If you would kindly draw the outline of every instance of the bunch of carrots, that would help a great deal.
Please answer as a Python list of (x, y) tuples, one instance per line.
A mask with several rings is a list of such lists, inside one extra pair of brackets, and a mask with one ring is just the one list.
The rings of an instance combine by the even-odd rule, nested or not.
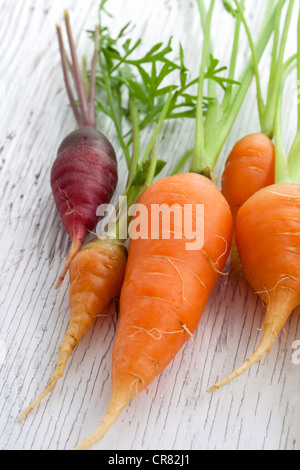
[[(269, 0), (259, 35), (255, 43), (246, 20), (244, 0), (223, 1), (226, 14), (231, 14), (235, 21), (231, 58), (227, 77), (220, 74), (226, 70), (213, 56), (211, 30), (216, 0), (211, 0), (207, 11), (202, 0), (196, 0), (204, 33), (199, 76), (188, 83), (183, 50), (180, 46), (180, 62), (177, 66), (166, 57), (171, 50), (170, 44), (165, 48), (158, 44), (139, 60), (131, 60), (129, 55), (139, 47), (127, 40), (124, 57), (111, 44), (105, 51), (98, 36), (107, 37), (107, 30), (100, 23), (93, 34), (95, 50), (91, 68), (88, 93), (79, 70), (68, 14), (65, 18), (73, 66), (67, 59), (59, 26), (58, 35), (66, 87), (78, 129), (69, 135), (61, 145), (52, 169), (51, 182), (56, 203), (72, 245), (57, 286), (61, 283), (69, 270), (70, 281), (70, 323), (60, 349), (58, 364), (46, 388), (20, 415), (20, 420), (33, 410), (53, 389), (64, 371), (68, 359), (81, 338), (115, 297), (119, 297), (119, 320), (112, 353), (112, 387), (110, 404), (98, 427), (74, 449), (89, 449), (103, 437), (133, 398), (148, 386), (168, 365), (196, 330), (209, 297), (230, 256), (233, 268), (242, 273), (267, 306), (262, 341), (251, 357), (233, 373), (209, 389), (214, 391), (239, 375), (268, 352), (291, 312), (300, 302), (300, 275), (298, 264), (300, 249), (298, 205), (300, 197), (297, 162), (300, 138), (300, 105), (298, 131), (288, 158), (285, 157), (281, 136), (281, 103), (286, 78), (296, 64), (300, 81), (300, 13), (298, 27), (298, 52), (284, 62), (284, 54), (295, 0)], [(96, 207), (111, 200), (117, 184), (117, 158), (111, 145), (97, 129), (96, 111), (106, 112), (113, 120), (128, 167), (123, 198), (116, 208), (116, 217), (109, 219), (102, 233), (84, 245), (85, 236), (96, 224)], [(164, 122), (175, 118), (188, 119), (195, 123), (195, 140), (191, 149), (186, 152), (167, 176), (159, 177), (165, 163), (157, 158), (161, 148), (159, 138)], [(235, 145), (226, 162), (220, 190), (215, 181), (215, 167), (254, 77), (256, 84), (260, 128), (257, 133), (246, 136)], [(185, 205), (189, 207), (192, 227), (197, 226), (197, 206), (204, 206), (203, 245), (192, 250), (186, 249), (194, 234), (171, 219), (167, 230), (160, 225), (156, 238), (151, 238), (153, 223), (151, 212), (154, 205), (160, 205), (162, 218), (170, 216), (169, 207), (176, 207), (183, 218)], [(115, 73), (124, 65), (136, 66), (142, 82), (132, 75), (125, 82), (129, 91), (128, 112), (131, 128), (125, 140), (121, 121), (113, 103), (113, 93), (124, 85), (124, 75)], [(272, 36), (273, 40), (272, 60), (267, 98), (264, 102), (259, 72), (259, 62)], [(240, 32), (244, 27), (249, 43), (249, 58), (240, 76), (236, 77)], [(146, 209), (148, 237), (133, 237), (133, 229), (139, 224), (141, 206)], [(150, 124), (154, 126), (154, 131), (144, 154), (140, 153), (140, 132)], [(179, 71), (180, 83), (162, 86), (163, 79), (171, 72)], [(76, 86), (79, 106), (72, 93), (68, 76), (70, 69)], [(83, 174), (89, 183), (76, 193)], [(96, 88), (108, 103), (96, 101)], [(102, 67), (102, 74), (97, 76), (97, 57)], [(197, 86), (197, 94), (191, 95), (192, 86)], [(145, 63), (151, 66), (150, 74), (146, 73)], [(124, 206), (131, 217), (123, 217)], [(104, 9), (107, 0), (102, 0), (100, 11)], [(182, 171), (184, 164), (189, 164), (189, 171)], [(120, 84), (119, 88), (112, 87), (112, 81)], [(280, 25), (285, 10), (283, 31)], [(219, 87), (224, 93), (220, 100)]]

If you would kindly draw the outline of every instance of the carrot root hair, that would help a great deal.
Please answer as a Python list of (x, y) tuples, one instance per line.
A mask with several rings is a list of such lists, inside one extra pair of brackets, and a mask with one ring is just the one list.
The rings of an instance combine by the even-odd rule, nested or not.
[(269, 353), (277, 337), (277, 334), (272, 324), (268, 324), (264, 329), (263, 335), (258, 346), (251, 356), (246, 359), (243, 364), (230, 374), (223, 379), (219, 381), (214, 385), (208, 389), (209, 394), (210, 393), (219, 389), (228, 384), (235, 379), (240, 376), (253, 365), (257, 363), (262, 359), (264, 355)]
[(72, 244), (68, 254), (63, 268), (55, 286), (55, 289), (58, 289), (63, 281), (69, 269), (71, 263), (73, 259), (80, 249), (82, 245), (83, 241), (81, 236), (76, 235), (72, 241)]
[(95, 430), (94, 432), (84, 439), (81, 443), (76, 446), (73, 450), (88, 450), (96, 444), (103, 438), (106, 433), (112, 426), (117, 420), (120, 415), (127, 405), (129, 403), (127, 402), (120, 404), (111, 401), (108, 408), (106, 413), (99, 426)]

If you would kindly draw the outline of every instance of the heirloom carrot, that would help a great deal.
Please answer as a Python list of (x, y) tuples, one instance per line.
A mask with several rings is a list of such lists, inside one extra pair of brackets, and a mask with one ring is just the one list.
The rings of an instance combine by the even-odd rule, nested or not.
[[(235, 144), (226, 161), (222, 177), (222, 191), (229, 203), (232, 211), (235, 227), (237, 214), (239, 209), (247, 199), (260, 189), (275, 183), (275, 148), (272, 140), (274, 135), (274, 123), (275, 110), (282, 76), (284, 72), (284, 53), (293, 9), (294, 1), (290, 1), (280, 43), (281, 12), (286, 0), (281, 0), (277, 11), (274, 31), (272, 59), (266, 103), (263, 98), (260, 76), (256, 54), (251, 34), (243, 13), (243, 7), (238, 1), (233, 0), (237, 8), (236, 14), (240, 15), (247, 34), (252, 54), (257, 93), (257, 102), (260, 124), (260, 132), (250, 134), (243, 137)], [(235, 241), (235, 228), (234, 232), (231, 254), (231, 265), (237, 275), (241, 274), (239, 258)]]
[(66, 87), (71, 107), (77, 123), (78, 129), (70, 133), (63, 141), (59, 147), (56, 158), (51, 168), (51, 186), (56, 206), (58, 210), (63, 224), (72, 242), (71, 247), (56, 285), (57, 289), (63, 280), (75, 255), (81, 247), (88, 232), (94, 229), (97, 221), (96, 210), (100, 204), (109, 203), (115, 191), (118, 180), (116, 155), (112, 145), (104, 135), (96, 129), (95, 90), (96, 67), (98, 54), (99, 31), (96, 27), (95, 38), (95, 48), (92, 66), (89, 94), (87, 98), (76, 54), (68, 12), (65, 11), (65, 20), (72, 60), (72, 71), (80, 106), (79, 110), (70, 85), (68, 70), (69, 66), (64, 47), (60, 26), (57, 24), (57, 29), (62, 65)]
[[(147, 126), (142, 118), (144, 114), (148, 115), (148, 109), (144, 102), (139, 102), (138, 97), (133, 95), (132, 83), (128, 82), (129, 99), (127, 110), (122, 103), (123, 113), (130, 114), (132, 126), (131, 137), (128, 143), (124, 141), (119, 120), (115, 123), (119, 133), (119, 138), (126, 155), (131, 155), (128, 164), (128, 177), (123, 196), (114, 209), (105, 227), (106, 220), (104, 216), (108, 205), (102, 205), (103, 213), (98, 210), (96, 215), (104, 217), (101, 222), (102, 226), (97, 226), (97, 236), (82, 247), (72, 259), (69, 266), (70, 276), (69, 300), (70, 306), (70, 322), (60, 348), (57, 366), (45, 389), (26, 409), (19, 417), (20, 421), (37, 406), (53, 389), (63, 374), (68, 360), (77, 344), (99, 316), (104, 317), (103, 312), (113, 299), (119, 295), (124, 277), (127, 255), (125, 245), (128, 235), (128, 226), (132, 217), (127, 216), (128, 209), (151, 183), (164, 166), (165, 162), (158, 160), (156, 148), (159, 134), (165, 121), (171, 117), (176, 119), (176, 115), (170, 115), (178, 106), (182, 106), (182, 98), (190, 84), (187, 80), (180, 86), (173, 84), (160, 91), (160, 86), (164, 77), (175, 70), (184, 73), (188, 72), (183, 63), (183, 51), (181, 51), (181, 62), (179, 67), (165, 56), (172, 51), (170, 46), (163, 48), (161, 44), (152, 48), (153, 54), (156, 53), (156, 57), (149, 53), (144, 57), (136, 60), (140, 72), (143, 62), (167, 63), (168, 66), (148, 91), (151, 95), (151, 109), (156, 108), (156, 116), (153, 115), (154, 129), (148, 145), (141, 157), (140, 152), (141, 131)], [(121, 55), (115, 54), (116, 48), (112, 52), (113, 56), (109, 60), (110, 67), (117, 71), (123, 61)], [(134, 74), (126, 51), (126, 73), (132, 78)], [(179, 118), (190, 117), (195, 105), (189, 104), (187, 112), (181, 112)], [(110, 86), (108, 85), (107, 92), (112, 108), (113, 104)], [(103, 36), (102, 40), (101, 53), (106, 46)], [(110, 73), (109, 68), (103, 67), (106, 81), (106, 73)], [(106, 41), (111, 45), (111, 40), (105, 31)], [(106, 49), (103, 55), (107, 58), (109, 53)], [(153, 69), (151, 76), (153, 81), (155, 77)], [(121, 71), (123, 82), (125, 74)], [(147, 78), (144, 72), (143, 79)], [(136, 87), (140, 86), (137, 80)], [(119, 78), (114, 75), (114, 79)]]
[[(276, 112), (275, 135), (275, 184), (260, 190), (247, 200), (240, 209), (237, 216), (236, 233), (236, 241), (243, 271), (247, 280), (265, 304), (266, 310), (263, 325), (263, 333), (257, 349), (232, 373), (212, 386), (208, 391), (213, 391), (220, 388), (239, 376), (254, 364), (260, 361), (264, 355), (268, 353), (295, 307), (299, 305), (300, 299), (300, 273), (299, 264), (300, 242), (300, 219), (299, 215), (300, 193), (299, 163), (300, 145), (300, 105), (298, 105), (298, 130), (287, 159), (282, 145), (281, 126), (282, 97), (283, 91), (282, 87), (279, 94)], [(300, 12), (299, 10), (298, 31), (298, 52), (297, 56), (298, 80), (300, 79)], [(294, 64), (289, 64), (282, 79), (282, 83)]]
[[(76, 450), (88, 450), (101, 439), (120, 415), (131, 399), (151, 383), (167, 366), (187, 340), (191, 338), (199, 322), (209, 296), (217, 280), (222, 273), (230, 250), (232, 231), (232, 215), (227, 201), (210, 177), (220, 149), (215, 146), (212, 153), (202, 153), (204, 141), (197, 136), (203, 137), (203, 86), (206, 66), (208, 57), (210, 28), (215, 1), (212, 0), (206, 17), (204, 39), (198, 87), (195, 147), (189, 173), (179, 173), (168, 176), (153, 183), (141, 196), (130, 229), (128, 256), (125, 277), (120, 296), (119, 322), (112, 355), (112, 389), (111, 398), (106, 412), (100, 424), (92, 434), (75, 447)], [(261, 54), (266, 44), (272, 27), (267, 21), (259, 49)], [(199, 219), (203, 230), (203, 242), (193, 247), (187, 247), (199, 231)], [(161, 217), (158, 232), (153, 230), (156, 225), (153, 215), (154, 208), (159, 206)], [(243, 99), (246, 87), (244, 83), (236, 96), (239, 106)], [(212, 105), (213, 109), (208, 106), (206, 119), (210, 119), (216, 110), (216, 100)], [(251, 82), (251, 67), (247, 68), (245, 76), (246, 85)], [(195, 232), (187, 230), (182, 221), (189, 220), (189, 227), (197, 227)], [(134, 231), (137, 226), (143, 226), (142, 236), (137, 237)], [(204, 215), (199, 217), (198, 211), (199, 207), (204, 207)], [(167, 228), (161, 223), (169, 216)], [(170, 211), (175, 210), (174, 218), (170, 217)], [(186, 205), (189, 209), (188, 216), (185, 211)], [(229, 126), (222, 121), (227, 130)], [(233, 85), (231, 78), (228, 83)], [(234, 123), (232, 112), (230, 116)], [(238, 34), (235, 39), (237, 45)]]

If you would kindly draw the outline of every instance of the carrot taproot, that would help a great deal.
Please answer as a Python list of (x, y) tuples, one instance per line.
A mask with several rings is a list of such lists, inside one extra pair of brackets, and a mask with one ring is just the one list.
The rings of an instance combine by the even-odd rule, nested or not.
[[(252, 68), (248, 63), (243, 76), (243, 84), (234, 96), (233, 105), (226, 99), (227, 105), (218, 105), (217, 99), (208, 107), (204, 124), (203, 102), (203, 86), (209, 50), (209, 35), (215, 1), (211, 0), (207, 16), (202, 0), (198, 1), (205, 27), (198, 90), (195, 145), (189, 173), (176, 173), (155, 182), (142, 194), (139, 203), (146, 215), (147, 236), (143, 231), (139, 236), (133, 236), (134, 227), (140, 223), (137, 215), (130, 230), (128, 259), (120, 299), (119, 323), (113, 348), (112, 393), (106, 413), (97, 429), (88, 437), (75, 447), (76, 451), (89, 449), (101, 439), (117, 419), (132, 398), (151, 383), (157, 375), (163, 371), (194, 332), (204, 311), (207, 300), (218, 278), (222, 275), (230, 250), (233, 225), (232, 215), (228, 203), (218, 187), (210, 178), (223, 144), (236, 117), (252, 78)], [(170, 207), (184, 212), (185, 205), (190, 206), (190, 226), (197, 227), (197, 206), (204, 206), (203, 227), (203, 244), (190, 250), (186, 247), (192, 236), (174, 217), (166, 231), (159, 224), (159, 232), (152, 235), (153, 222), (152, 207), (160, 207), (162, 221), (170, 215)], [(266, 20), (263, 25), (263, 33), (258, 44), (259, 56), (264, 51), (272, 29), (272, 13), (268, 9)], [(206, 132), (215, 134), (212, 146), (207, 150)], [(219, 115), (225, 113), (228, 120), (211, 120), (214, 114)], [(237, 49), (238, 37), (236, 33), (233, 50), (233, 63)], [(234, 81), (229, 77), (228, 82), (230, 89), (227, 99), (231, 94)], [(206, 128), (205, 124), (213, 122), (214, 126)]]
[(70, 264), (69, 272), (70, 278), (69, 300), (70, 306), (70, 318), (68, 326), (60, 347), (57, 365), (48, 385), (40, 395), (22, 412), (18, 419), (20, 421), (28, 415), (53, 389), (63, 374), (68, 360), (77, 345), (86, 332), (94, 323), (98, 317), (103, 317), (103, 312), (113, 299), (119, 295), (122, 283), (124, 278), (127, 255), (127, 250), (124, 245), (115, 240), (95, 238), (82, 248), (72, 260)]
[(190, 239), (184, 231), (180, 240), (173, 235), (176, 226), (174, 219), (170, 223), (169, 232), (163, 234), (161, 224), (157, 240), (146, 237), (129, 240), (128, 258), (125, 277), (120, 296), (119, 324), (113, 348), (112, 397), (106, 414), (97, 430), (81, 444), (76, 449), (88, 449), (98, 441), (117, 418), (130, 399), (150, 384), (154, 379), (170, 362), (186, 341), (190, 339), (196, 328), (203, 312), (208, 298), (225, 265), (230, 248), (232, 231), (232, 217), (228, 204), (215, 184), (204, 176), (192, 173), (185, 173), (162, 178), (154, 183), (144, 192), (139, 201), (147, 210), (149, 235), (153, 227), (153, 221), (151, 217), (152, 205), (156, 204), (168, 206), (162, 208), (162, 218), (168, 214), (168, 208), (176, 204), (183, 210), (185, 204), (191, 205), (191, 224), (196, 225), (196, 204), (204, 204), (204, 244), (202, 248), (190, 251), (185, 248)]
[[(271, 349), (275, 341), (295, 307), (300, 304), (300, 277), (299, 264), (300, 242), (299, 236), (300, 230), (299, 206), (300, 200), (299, 156), (300, 148), (300, 103), (298, 107), (298, 123), (296, 136), (287, 157), (282, 142), (281, 120), (283, 91), (287, 77), (294, 66), (293, 55), (285, 64), (278, 95), (275, 112), (275, 183), (260, 190), (249, 198), (238, 211), (236, 226), (236, 242), (243, 271), (249, 284), (262, 300), (266, 308), (262, 336), (256, 349), (240, 366), (231, 373), (211, 386), (208, 391), (212, 392), (226, 385), (241, 375), (253, 365), (260, 361)], [(298, 80), (300, 79), (300, 10), (299, 8), (298, 27), (298, 51), (296, 55)]]
[[(131, 181), (127, 186), (124, 194), (116, 208), (109, 214), (107, 226), (100, 232), (99, 237), (94, 238), (80, 249), (72, 259), (69, 266), (70, 282), (69, 294), (70, 312), (70, 318), (68, 327), (61, 344), (56, 368), (47, 386), (43, 391), (21, 414), (17, 420), (20, 421), (33, 411), (52, 390), (63, 375), (66, 365), (76, 346), (88, 330), (94, 323), (99, 316), (104, 317), (103, 311), (113, 299), (119, 296), (125, 273), (127, 258), (127, 249), (125, 245), (128, 235), (128, 228), (131, 219), (128, 215), (128, 209), (151, 183), (162, 167), (158, 160), (156, 150), (156, 143), (151, 152), (151, 158), (148, 159), (148, 149), (139, 163), (139, 156), (133, 151), (132, 160), (135, 164), (135, 169), (131, 168)], [(154, 130), (154, 137), (158, 134), (167, 116), (174, 94), (170, 92), (164, 104), (157, 124)], [(109, 208), (104, 204), (103, 213)], [(134, 114), (139, 110), (135, 109)]]
[(249, 358), (233, 372), (209, 388), (210, 393), (224, 386), (242, 374), (253, 365), (261, 360), (263, 356), (269, 352), (291, 313), (300, 302), (300, 276), (299, 261), (300, 245), (299, 241), (300, 225), (299, 209), (300, 197), (300, 188), (299, 184), (283, 183), (277, 183), (261, 190), (251, 197), (242, 207), (237, 215), (236, 240), (242, 267), (246, 279), (265, 304), (266, 310), (263, 325), (263, 335), (257, 348)]
[[(77, 58), (70, 22), (69, 14), (66, 10), (64, 16), (72, 60), (71, 67), (66, 55), (60, 26), (56, 25), (62, 66), (66, 88), (72, 110), (78, 126), (76, 130), (67, 135), (58, 148), (57, 155), (51, 169), (51, 187), (56, 206), (61, 218), (62, 223), (72, 242), (70, 249), (55, 287), (58, 288), (64, 279), (73, 258), (82, 245), (87, 234), (94, 229), (98, 219), (96, 215), (97, 207), (101, 204), (109, 203), (115, 191), (118, 181), (117, 160), (113, 146), (103, 134), (96, 129), (95, 90), (96, 70), (99, 42), (99, 28), (96, 26), (95, 37), (95, 45), (89, 89), (87, 97)], [(71, 69), (79, 102), (79, 110), (74, 97), (69, 78), (69, 69)]]
[(243, 137), (235, 144), (226, 161), (222, 177), (222, 191), (229, 203), (233, 214), (234, 226), (233, 242), (231, 252), (231, 267), (239, 279), (242, 274), (238, 252), (235, 240), (235, 228), (237, 212), (244, 202), (257, 191), (275, 182), (275, 147), (273, 141), (275, 122), (275, 110), (282, 76), (284, 72), (284, 65), (283, 61), (288, 29), (290, 25), (294, 1), (290, 1), (282, 34), (280, 46), (279, 41), (280, 37), (279, 32), (282, 8), (287, 0), (282, 0), (279, 4), (274, 25), (273, 48), (266, 104), (263, 97), (258, 63), (251, 33), (246, 21), (243, 11), (243, 4), (234, 0), (237, 10), (245, 27), (252, 53), (254, 72), (256, 81), (257, 97), (257, 103), (260, 125), (260, 132), (250, 134)]

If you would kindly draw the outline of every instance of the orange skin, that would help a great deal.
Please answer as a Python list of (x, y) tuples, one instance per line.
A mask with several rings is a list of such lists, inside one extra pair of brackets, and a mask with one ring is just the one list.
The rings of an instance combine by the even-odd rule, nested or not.
[(94, 323), (98, 317), (104, 316), (103, 311), (115, 297), (119, 295), (124, 277), (127, 258), (127, 251), (123, 244), (113, 240), (103, 240), (96, 238), (81, 249), (71, 262), (69, 271), (70, 277), (69, 302), (70, 304), (70, 319), (68, 327), (59, 350), (59, 359), (55, 370), (50, 380), (49, 384), (36, 400), (35, 399), (20, 416), (19, 421), (32, 411), (53, 389), (58, 381), (62, 376), (67, 362), (78, 343), (87, 331)]
[(300, 265), (299, 261), (300, 247), (300, 186), (296, 184), (281, 183), (270, 186), (259, 191), (246, 202), (238, 212), (236, 228), (236, 240), (242, 267), (248, 282), (263, 301), (266, 307), (266, 312), (263, 326), (264, 332), (259, 345), (252, 355), (235, 371), (212, 387), (210, 391), (218, 389), (237, 377), (268, 353), (291, 313), (300, 302)]
[(222, 177), (222, 192), (226, 198), (232, 211), (234, 227), (231, 257), (232, 266), (237, 274), (241, 274), (240, 269), (240, 264), (235, 241), (235, 227), (237, 214), (240, 207), (254, 194), (259, 190), (270, 185), (274, 184), (275, 164), (275, 148), (273, 143), (264, 133), (256, 133), (245, 136), (236, 143), (227, 159)]
[[(166, 204), (170, 207), (174, 204), (204, 204), (204, 244), (202, 248), (192, 251), (186, 249), (186, 238), (175, 239), (171, 235), (170, 240), (160, 239), (130, 239), (125, 279), (121, 290), (119, 322), (113, 350), (112, 387), (112, 397), (106, 414), (96, 431), (77, 446), (76, 450), (88, 449), (100, 440), (132, 398), (151, 383), (155, 378), (170, 362), (196, 329), (211, 292), (224, 267), (230, 251), (232, 232), (232, 216), (228, 203), (215, 184), (206, 177), (191, 172), (168, 177), (157, 181), (144, 192), (139, 201), (147, 207), (149, 213), (151, 204)], [(151, 220), (149, 214), (149, 227), (151, 227)], [(170, 234), (174, 227), (171, 223)], [(195, 222), (195, 210), (192, 216)]]
[(238, 210), (249, 198), (259, 190), (274, 183), (275, 161), (275, 148), (273, 142), (265, 135), (261, 133), (256, 133), (245, 136), (236, 143), (227, 159), (222, 177), (222, 192), (226, 198), (231, 208), (235, 223)]

